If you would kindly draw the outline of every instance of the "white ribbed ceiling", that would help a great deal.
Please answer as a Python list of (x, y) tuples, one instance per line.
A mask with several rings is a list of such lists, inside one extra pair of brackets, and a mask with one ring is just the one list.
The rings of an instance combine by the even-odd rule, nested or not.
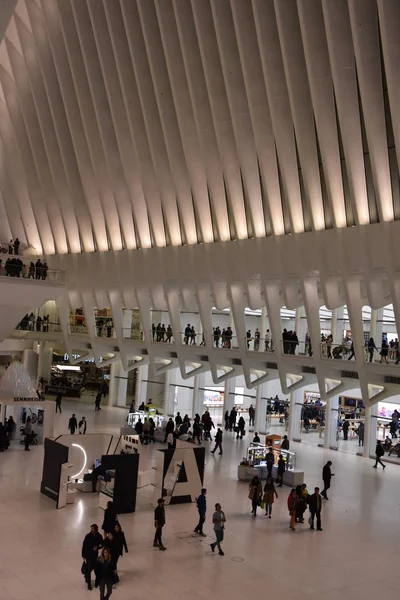
[(400, 51), (400, 1), (394, 0), (19, 0), (0, 47), (0, 240), (16, 237), (45, 254), (202, 243), (391, 221), (400, 217), (399, 170), (395, 144), (400, 145), (400, 88), (398, 70)]

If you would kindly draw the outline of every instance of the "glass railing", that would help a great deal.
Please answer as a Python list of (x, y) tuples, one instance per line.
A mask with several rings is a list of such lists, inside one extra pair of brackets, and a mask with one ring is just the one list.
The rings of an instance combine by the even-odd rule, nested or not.
[(0, 276), (3, 277), (17, 278), (32, 281), (43, 281), (52, 283), (63, 284), (65, 283), (65, 272), (60, 270), (42, 269), (31, 268), (27, 265), (17, 264), (4, 264), (3, 261), (0, 265)]
[(82, 324), (69, 324), (69, 334), (72, 335), (83, 335), (88, 333), (88, 329), (86, 324), (80, 323)]
[(144, 341), (144, 332), (140, 330), (127, 327), (129, 328), (123, 328), (122, 331), (122, 335), (124, 339), (129, 339), (137, 341)]
[(107, 320), (102, 321), (100, 320), (96, 322), (96, 323), (94, 330), (95, 337), (104, 338), (114, 338), (115, 336), (115, 332), (113, 323), (109, 324), (108, 324)]
[(61, 325), (58, 323), (49, 322), (41, 320), (39, 320), (35, 317), (31, 318), (28, 317), (27, 319), (22, 319), (16, 328), (16, 330), (21, 331), (31, 332), (50, 333), (61, 333), (62, 331)]
[(190, 345), (204, 346), (206, 345), (205, 340), (204, 334), (194, 333), (188, 334), (188, 335), (184, 332), (180, 332), (182, 343), (183, 345), (187, 345), (192, 346)]
[[(26, 261), (27, 260), (36, 260), (43, 257), (43, 255), (37, 253), (30, 247), (23, 243), (23, 242), (16, 246), (12, 243), (3, 241), (0, 241), (0, 258), (4, 259), (8, 256), (16, 256), (22, 258)], [(30, 256), (24, 255), (24, 251), (26, 251), (29, 249)]]
[(400, 348), (398, 351), (396, 348), (384, 347), (380, 347), (368, 348), (367, 345), (364, 349), (364, 363), (399, 364), (400, 362)]
[(269, 337), (268, 339), (259, 337), (246, 337), (244, 342), (248, 350), (251, 351), (269, 352), (272, 353), (274, 352), (273, 342)]
[(213, 347), (221, 349), (239, 349), (239, 341), (238, 337), (233, 335), (229, 336), (220, 334), (219, 336), (213, 335)]
[(172, 330), (168, 330), (168, 328), (162, 329), (157, 329), (157, 327), (154, 331), (153, 328), (150, 332), (150, 338), (152, 342), (157, 343), (175, 343), (174, 335), (173, 334)]
[(310, 341), (306, 341), (294, 340), (289, 339), (287, 340), (281, 340), (281, 346), (283, 354), (290, 355), (304, 356), (311, 357), (313, 354), (313, 350), (312, 345)]
[(352, 351), (351, 343), (345, 342), (338, 344), (331, 343), (331, 344), (325, 342), (327, 341), (322, 341), (320, 345), (321, 358), (323, 359), (350, 360), (354, 358)]

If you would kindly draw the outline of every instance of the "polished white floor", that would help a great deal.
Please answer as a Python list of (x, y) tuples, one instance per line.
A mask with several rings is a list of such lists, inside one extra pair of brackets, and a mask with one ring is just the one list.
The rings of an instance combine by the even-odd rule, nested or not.
[[(120, 560), (121, 583), (115, 589), (112, 598), (123, 600), (145, 600), (155, 597), (165, 600), (184, 600), (237, 599), (263, 597), (284, 600), (317, 600), (321, 597), (337, 600), (345, 596), (370, 600), (397, 592), (398, 537), (400, 466), (388, 465), (385, 471), (373, 469), (372, 462), (349, 453), (325, 451), (304, 442), (293, 446), (297, 453), (299, 467), (304, 468), (309, 489), (321, 484), (321, 469), (326, 460), (332, 460), (335, 474), (329, 500), (323, 504), (323, 532), (310, 531), (304, 523), (294, 534), (289, 530), (286, 504), (288, 489), (282, 488), (274, 507), (272, 520), (265, 519), (260, 512), (256, 519), (251, 517), (247, 485), (236, 480), (237, 463), (245, 453), (247, 442), (235, 440), (233, 434), (224, 434), (224, 456), (207, 454), (205, 484), (208, 489), (208, 515), (215, 502), (220, 501), (227, 516), (224, 558), (211, 553), (208, 545), (212, 537), (211, 522), (205, 523), (208, 537), (200, 540), (190, 534), (196, 522), (197, 515), (195, 505), (168, 506), (164, 542), (169, 549), (164, 553), (152, 548), (153, 526), (153, 509), (150, 505), (150, 488), (139, 490), (136, 514), (120, 516), (129, 546), (129, 553)], [(25, 453), (22, 446), (14, 444), (8, 452), (0, 454), (0, 517), (2, 542), (0, 546), (0, 600), (80, 600), (99, 597), (98, 590), (87, 591), (80, 573), (82, 540), (92, 522), (102, 523), (102, 511), (98, 509), (95, 495), (80, 493), (78, 503), (57, 511), (53, 502), (39, 493), (42, 463), (42, 447), (34, 447), (30, 453)], [(87, 417), (90, 431), (117, 433), (127, 414), (121, 409), (105, 409), (96, 414), (88, 404), (63, 401), (63, 415), (57, 415), (56, 433), (66, 432), (68, 419), (72, 412)], [(158, 445), (144, 448), (143, 463), (150, 465)]]

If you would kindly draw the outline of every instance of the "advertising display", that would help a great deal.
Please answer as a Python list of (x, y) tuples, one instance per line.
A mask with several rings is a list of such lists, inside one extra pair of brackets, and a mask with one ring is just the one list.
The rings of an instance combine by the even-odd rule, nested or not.
[(68, 462), (69, 447), (68, 447), (53, 440), (46, 438), (44, 444), (44, 457), (42, 478), (40, 490), (42, 494), (47, 496), (56, 502), (58, 508), (60, 494), (61, 472), (62, 465)]
[(396, 409), (399, 413), (400, 411), (400, 404), (395, 404), (384, 402), (379, 402), (378, 405), (378, 417), (384, 418), (391, 419), (393, 413)]

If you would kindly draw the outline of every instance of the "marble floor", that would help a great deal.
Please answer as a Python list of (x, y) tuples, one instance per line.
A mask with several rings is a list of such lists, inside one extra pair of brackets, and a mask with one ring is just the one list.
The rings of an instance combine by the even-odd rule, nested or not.
[[(316, 600), (322, 597), (337, 600), (345, 596), (370, 600), (397, 592), (397, 521), (400, 516), (398, 493), (400, 482), (400, 466), (388, 464), (385, 471), (372, 469), (372, 461), (358, 457), (351, 453), (326, 451), (303, 442), (291, 446), (297, 453), (297, 467), (304, 469), (309, 489), (321, 484), (321, 468), (329, 458), (333, 463), (334, 477), (329, 500), (323, 504), (323, 532), (310, 531), (305, 523), (294, 533), (289, 530), (286, 504), (288, 489), (281, 487), (279, 498), (274, 504), (272, 521), (261, 515), (251, 518), (247, 485), (236, 480), (237, 464), (245, 454), (248, 440), (237, 441), (232, 434), (224, 434), (224, 456), (206, 454), (205, 485), (208, 489), (208, 517), (215, 502), (221, 502), (227, 518), (223, 557), (212, 553), (208, 545), (212, 540), (212, 526), (209, 519), (206, 523), (207, 538), (199, 539), (191, 535), (197, 516), (195, 505), (166, 506), (167, 521), (164, 537), (167, 553), (152, 548), (153, 526), (153, 509), (150, 503), (150, 487), (139, 490), (136, 514), (120, 516), (130, 551), (119, 562), (121, 583), (115, 588), (112, 598), (118, 600), (146, 600), (150, 597), (174, 600), (238, 599), (260, 597), (283, 600)], [(92, 522), (102, 523), (102, 513), (93, 494), (80, 494), (77, 503), (57, 511), (53, 502), (39, 493), (43, 451), (38, 445), (26, 454), (21, 446), (14, 442), (9, 451), (0, 455), (0, 517), (2, 540), (0, 547), (0, 600), (82, 600), (90, 597), (98, 598), (98, 590), (87, 591), (80, 573), (82, 540)], [(56, 416), (56, 433), (66, 432), (68, 419), (72, 412), (88, 418), (88, 431), (117, 433), (127, 414), (121, 409), (104, 408), (99, 414), (85, 403), (63, 401), (63, 414)], [(150, 467), (158, 446), (144, 447), (141, 460)]]

